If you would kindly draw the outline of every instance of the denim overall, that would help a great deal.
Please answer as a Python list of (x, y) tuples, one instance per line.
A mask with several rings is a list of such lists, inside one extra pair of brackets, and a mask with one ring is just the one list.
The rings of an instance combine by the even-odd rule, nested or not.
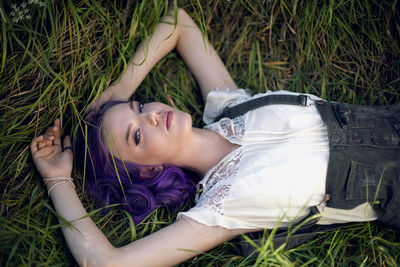
[(330, 152), (326, 184), (326, 205), (333, 208), (344, 209), (351, 209), (365, 202), (369, 202), (379, 217), (378, 222), (400, 231), (400, 110), (400, 105), (383, 106), (375, 107), (363, 106), (321, 101), (316, 101), (317, 108), (328, 129)]
[[(330, 152), (326, 182), (326, 195), (324, 200), (327, 207), (342, 209), (351, 209), (369, 201), (379, 218), (377, 221), (398, 231), (400, 231), (400, 104), (388, 106), (373, 107), (338, 103), (319, 100), (314, 102), (328, 130)], [(312, 239), (319, 233), (337, 229), (341, 224), (322, 226), (316, 226), (317, 219), (313, 219), (313, 216), (319, 213), (316, 207), (311, 207), (309, 216), (290, 228), (278, 229), (273, 240), (275, 248), (286, 242), (286, 248), (291, 248)], [(304, 95), (295, 96), (291, 95), (269, 95), (242, 103), (233, 107), (225, 109), (216, 121), (223, 117), (233, 118), (263, 105), (278, 104), (299, 105), (306, 106), (311, 104), (308, 96)], [(242, 253), (247, 256), (254, 252), (254, 247), (244, 240), (240, 240)], [(264, 231), (248, 234), (254, 243), (259, 243)], [(295, 233), (290, 229), (296, 229)]]

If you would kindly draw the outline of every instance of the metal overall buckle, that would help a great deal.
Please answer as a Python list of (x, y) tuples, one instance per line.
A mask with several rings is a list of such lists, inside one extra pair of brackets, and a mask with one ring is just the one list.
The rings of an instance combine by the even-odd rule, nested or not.
[(311, 97), (307, 95), (301, 94), (299, 96), (299, 104), (303, 106), (310, 106), (315, 104), (313, 99), (311, 99)]

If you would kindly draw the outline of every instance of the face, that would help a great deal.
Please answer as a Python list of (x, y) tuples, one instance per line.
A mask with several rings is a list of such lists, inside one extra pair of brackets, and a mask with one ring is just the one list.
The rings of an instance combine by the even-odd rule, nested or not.
[(162, 103), (155, 102), (144, 104), (132, 100), (131, 102), (115, 105), (106, 112), (103, 118), (103, 138), (105, 142), (110, 144), (113, 155), (125, 161), (129, 161), (144, 165), (165, 165), (172, 164), (186, 145), (190, 137), (192, 130), (192, 123), (191, 116), (184, 112), (176, 110), (169, 106)]

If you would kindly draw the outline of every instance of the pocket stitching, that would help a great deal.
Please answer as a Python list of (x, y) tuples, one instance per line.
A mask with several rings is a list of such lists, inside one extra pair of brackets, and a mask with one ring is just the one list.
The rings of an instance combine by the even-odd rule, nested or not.
[[(346, 200), (353, 200), (364, 199), (369, 202), (376, 200), (377, 199), (369, 199), (380, 195), (375, 191), (378, 189), (379, 181), (376, 180), (375, 173), (380, 173), (379, 179), (383, 178), (384, 168), (379, 166), (375, 166), (354, 161), (351, 161), (350, 171), (346, 185)], [(361, 171), (367, 171), (368, 176), (368, 170), (372, 170), (370, 173), (373, 177), (370, 178), (366, 177), (362, 174), (363, 179), (357, 179), (358, 175)], [(381, 191), (384, 184), (382, 180), (380, 183), (379, 191)], [(367, 187), (368, 189), (368, 195), (367, 192)]]

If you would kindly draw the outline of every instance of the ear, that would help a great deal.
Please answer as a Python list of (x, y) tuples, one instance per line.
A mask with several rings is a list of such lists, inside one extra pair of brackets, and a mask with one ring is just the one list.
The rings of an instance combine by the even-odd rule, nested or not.
[(140, 177), (146, 179), (150, 179), (156, 177), (159, 173), (163, 171), (163, 167), (162, 165), (158, 165), (156, 166), (141, 166), (139, 171)]

